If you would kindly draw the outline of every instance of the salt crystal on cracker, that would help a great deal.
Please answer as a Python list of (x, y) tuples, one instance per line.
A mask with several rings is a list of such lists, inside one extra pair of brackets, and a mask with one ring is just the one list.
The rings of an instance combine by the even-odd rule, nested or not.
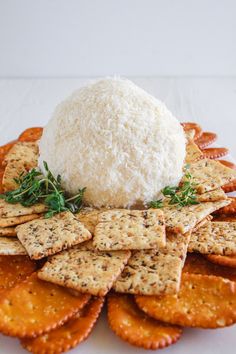
[(17, 236), (26, 249), (29, 255), (33, 259), (39, 259), (56, 253), (62, 250), (87, 240), (92, 237), (90, 233), (75, 217), (71, 212), (64, 212), (54, 215), (52, 218), (35, 220), (19, 226), (16, 228)]
[[(88, 293), (97, 296), (105, 296), (112, 286), (114, 282), (121, 273), (131, 254), (130, 251), (119, 251), (105, 252), (88, 249), (81, 244), (71, 249), (60, 253), (50, 258), (39, 272), (38, 275), (41, 279), (74, 289), (82, 293)], [(87, 244), (91, 246), (91, 243), (85, 243)]]
[(98, 250), (107, 250), (142, 249), (153, 249), (165, 245), (165, 228), (163, 212), (159, 209), (136, 210), (119, 209), (121, 210), (111, 210), (100, 213), (98, 217), (98, 223), (95, 228), (93, 243)]

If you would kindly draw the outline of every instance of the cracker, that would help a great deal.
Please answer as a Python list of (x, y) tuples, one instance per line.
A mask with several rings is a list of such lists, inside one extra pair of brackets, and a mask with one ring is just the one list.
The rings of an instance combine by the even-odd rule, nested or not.
[(183, 273), (182, 278), (181, 287), (178, 296), (174, 295), (154, 296), (136, 296), (136, 300), (139, 307), (150, 316), (162, 321), (181, 326), (207, 328), (217, 328), (231, 325), (236, 322), (236, 283), (220, 277), (196, 274)]
[(97, 225), (98, 221), (98, 215), (105, 209), (99, 209), (87, 208), (83, 208), (77, 215), (76, 213), (76, 218), (89, 230), (91, 234), (94, 234), (95, 226)]
[(213, 275), (218, 276), (229, 279), (229, 280), (236, 281), (236, 269), (230, 268), (231, 267), (222, 266), (215, 264), (209, 261), (203, 256), (199, 254), (191, 253), (193, 254), (188, 254), (184, 265), (183, 272), (188, 273), (207, 275)]
[(210, 215), (206, 217), (202, 220), (202, 221), (197, 224), (196, 225), (192, 231), (193, 232), (197, 231), (197, 230), (206, 224), (210, 221), (211, 221), (213, 217)]
[(198, 252), (204, 254), (229, 255), (236, 255), (236, 222), (209, 222), (204, 225), (196, 231), (192, 233), (188, 249), (189, 252)]
[(196, 144), (198, 145), (200, 149), (203, 149), (215, 142), (217, 138), (217, 135), (215, 133), (209, 132), (203, 132), (202, 136), (200, 137), (196, 140)]
[(197, 140), (200, 136), (201, 138), (203, 131), (202, 133), (202, 128), (197, 123), (189, 122), (184, 122), (180, 124), (183, 126), (185, 132), (190, 130), (194, 130), (195, 131), (194, 140)]
[(216, 159), (224, 156), (228, 154), (229, 152), (230, 151), (226, 148), (218, 148), (214, 147), (216, 148), (210, 148), (202, 149), (202, 151), (204, 155), (205, 158), (214, 159)]
[(73, 348), (82, 342), (88, 337), (92, 330), (97, 320), (102, 308), (104, 302), (104, 298), (94, 298), (81, 310), (76, 314), (67, 322), (62, 326), (53, 330), (48, 333), (42, 335), (35, 338), (25, 338), (21, 340), (22, 346), (29, 351), (35, 354), (50, 353), (59, 353), (66, 352)]
[(15, 227), (8, 227), (2, 228), (1, 226), (0, 231), (0, 236), (9, 237), (16, 237), (16, 232)]
[(7, 165), (4, 171), (2, 182), (4, 192), (9, 191), (17, 189), (19, 186), (15, 181), (14, 179), (19, 177), (19, 175), (25, 175), (28, 171), (27, 167), (26, 167), (22, 161), (10, 161)]
[(228, 266), (226, 267), (236, 268), (236, 255), (229, 256), (213, 255), (207, 255), (206, 257), (209, 261), (222, 266)]
[(75, 217), (71, 212), (64, 212), (55, 215), (51, 218), (45, 219), (34, 220), (25, 224), (16, 227), (17, 237), (26, 249), (31, 259), (39, 259), (54, 254), (72, 246), (85, 241), (91, 238), (91, 234)]
[(187, 252), (188, 243), (191, 235), (173, 234), (167, 234), (167, 239), (166, 246), (158, 250), (144, 251), (138, 251), (134, 252), (121, 274), (113, 286), (113, 289), (117, 292), (134, 294), (153, 295), (159, 295), (165, 293), (176, 293), (179, 289), (181, 277), (182, 269)]
[(0, 237), (0, 255), (27, 255), (27, 253), (25, 249), (21, 244), (16, 238), (2, 237)]
[(185, 131), (184, 131), (187, 142), (193, 141), (195, 136), (195, 131), (194, 129), (190, 129)]
[(185, 163), (193, 163), (191, 162), (197, 161), (203, 158), (203, 156), (202, 152), (199, 148), (194, 142), (194, 141), (189, 140), (186, 146), (186, 152)]
[(27, 337), (34, 337), (43, 333), (45, 333), (61, 325), (69, 319), (85, 305), (89, 299), (88, 295), (73, 296), (65, 289), (56, 285), (48, 283), (38, 279), (37, 274), (33, 273), (31, 276), (13, 288), (3, 293), (3, 295), (0, 301), (0, 315), (1, 319), (0, 324), (0, 331), (5, 334), (22, 338)]
[(200, 202), (207, 202), (212, 201), (210, 202), (217, 201), (227, 199), (227, 196), (224, 191), (220, 188), (219, 188), (212, 191), (207, 192), (199, 195), (198, 193), (197, 197), (197, 201)]
[(200, 222), (206, 217), (210, 214), (222, 207), (229, 204), (231, 202), (227, 200), (221, 200), (223, 201), (210, 202), (206, 202), (194, 205), (186, 206), (178, 209), (178, 206), (172, 205), (166, 206), (162, 209), (164, 213), (166, 228), (168, 232), (181, 233), (185, 233), (190, 231)]
[(23, 224), (28, 222), (39, 218), (41, 216), (38, 214), (32, 214), (30, 215), (26, 215), (14, 217), (4, 218), (0, 218), (0, 227), (4, 228), (7, 227), (11, 227), (17, 225)]
[(197, 191), (201, 194), (219, 188), (224, 185), (236, 179), (236, 171), (229, 168), (217, 161), (208, 159), (203, 159), (198, 161), (191, 164), (188, 171), (193, 177), (194, 182), (196, 183), (196, 187)]
[(165, 231), (164, 216), (162, 210), (158, 209), (138, 210), (133, 210), (122, 209), (118, 210), (111, 210), (100, 213), (98, 217), (98, 223), (95, 228), (93, 243), (96, 249), (103, 251), (135, 249), (153, 249), (165, 245)]
[(182, 329), (176, 326), (172, 326), (156, 320), (149, 317), (139, 309), (130, 295), (109, 294), (108, 299), (108, 322), (110, 327), (117, 336), (135, 346), (147, 349), (160, 349), (175, 343), (180, 337), (182, 333)]
[(227, 193), (228, 193), (236, 191), (236, 179), (234, 179), (234, 180), (230, 182), (223, 185), (222, 188), (226, 194)]
[(236, 197), (231, 197), (228, 199), (232, 202), (230, 204), (217, 210), (216, 212), (215, 210), (215, 214), (220, 215), (231, 215), (236, 214)]
[(104, 252), (92, 250), (84, 250), (82, 245), (80, 250), (80, 244), (72, 249), (60, 253), (50, 258), (39, 272), (38, 276), (42, 279), (48, 281), (67, 287), (74, 289), (82, 293), (88, 293), (97, 296), (105, 296), (112, 286), (114, 282), (122, 271), (130, 256), (130, 251), (120, 251)]
[(36, 270), (36, 263), (30, 260), (28, 256), (0, 256), (0, 291), (6, 290), (11, 288), (28, 277), (30, 275)]
[(21, 133), (18, 139), (20, 141), (27, 142), (31, 142), (38, 141), (41, 137), (43, 132), (43, 128), (41, 127), (32, 127), (27, 129)]
[(21, 216), (26, 215), (43, 213), (47, 210), (47, 206), (44, 204), (38, 203), (31, 206), (27, 207), (24, 206), (19, 203), (12, 204), (7, 202), (3, 199), (0, 199), (0, 218), (4, 218)]

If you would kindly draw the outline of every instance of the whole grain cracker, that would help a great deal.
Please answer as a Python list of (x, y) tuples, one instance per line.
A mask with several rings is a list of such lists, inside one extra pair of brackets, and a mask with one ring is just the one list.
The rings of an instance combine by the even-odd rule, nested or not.
[(108, 323), (115, 334), (125, 341), (137, 347), (148, 349), (160, 349), (175, 343), (180, 338), (182, 331), (182, 329), (176, 326), (171, 326), (169, 325), (151, 318), (138, 308), (133, 299), (130, 295), (109, 294), (108, 299)]
[(203, 158), (203, 154), (201, 150), (199, 148), (194, 142), (194, 141), (189, 140), (186, 146), (186, 152), (185, 163), (191, 163), (195, 161), (197, 161)]
[(45, 204), (39, 203), (35, 204), (31, 206), (27, 207), (24, 206), (19, 203), (12, 204), (7, 202), (3, 199), (0, 199), (0, 218), (5, 218), (21, 216), (26, 215), (43, 213), (47, 210), (47, 206)]
[(134, 249), (153, 249), (165, 245), (165, 228), (163, 211), (159, 209), (136, 210), (119, 209), (121, 210), (111, 210), (100, 213), (98, 217), (98, 223), (95, 228), (93, 243), (96, 249), (103, 251)]
[(146, 313), (152, 317), (165, 322), (181, 326), (207, 328), (218, 328), (231, 325), (236, 322), (236, 283), (224, 278), (220, 277), (197, 274), (183, 273), (179, 294), (159, 296), (136, 296), (136, 301), (139, 307)]
[(196, 184), (197, 191), (201, 194), (219, 188), (228, 183), (236, 179), (236, 171), (229, 168), (217, 161), (209, 159), (203, 159), (196, 162), (190, 164), (189, 171), (193, 178), (193, 180)]
[(26, 249), (31, 259), (39, 259), (54, 254), (79, 243), (86, 241), (92, 237), (90, 233), (75, 217), (71, 212), (63, 212), (50, 217), (52, 218), (35, 220), (16, 227), (17, 237)]
[(9, 237), (16, 237), (16, 232), (15, 227), (6, 227), (2, 228), (1, 226), (0, 231), (0, 236)]
[(89, 295), (84, 295), (74, 296), (65, 289), (38, 279), (37, 274), (33, 273), (31, 276), (8, 291), (4, 292), (0, 300), (0, 315), (1, 319), (0, 324), (0, 331), (6, 335), (15, 336), (22, 338), (27, 337), (34, 337), (40, 335), (60, 326), (69, 319), (83, 307), (89, 301)]
[(189, 244), (190, 234), (185, 235), (179, 234), (167, 234), (167, 239), (166, 246), (158, 250), (142, 251), (138, 251), (134, 252), (121, 274), (113, 286), (113, 289), (117, 292), (134, 294), (153, 295), (176, 293), (179, 289), (182, 270), (187, 252), (188, 242)]
[(27, 255), (27, 253), (25, 249), (18, 240), (19, 239), (14, 238), (4, 237), (0, 237), (0, 255)]
[(34, 167), (37, 166), (38, 152), (39, 154), (38, 148), (38, 144), (33, 142), (17, 142), (17, 143), (13, 145), (13, 147), (9, 150), (4, 159), (4, 163), (6, 164), (13, 161), (22, 161), (26, 164), (29, 169)]
[(236, 222), (209, 222), (204, 225), (196, 231), (192, 233), (188, 249), (189, 252), (198, 252), (204, 254), (229, 255), (236, 255)]
[(218, 188), (212, 191), (206, 192), (202, 194), (196, 196), (197, 198), (195, 199), (199, 202), (210, 202), (222, 200), (227, 199), (227, 195), (225, 193), (221, 188)]
[(14, 217), (4, 218), (0, 218), (0, 226), (1, 228), (10, 227), (26, 223), (39, 218), (40, 216), (40, 214), (33, 214), (29, 215), (25, 215)]
[(76, 213), (76, 218), (89, 230), (91, 234), (94, 234), (95, 226), (97, 225), (98, 221), (98, 215), (105, 209), (99, 209), (87, 208), (83, 208), (77, 215)]
[(67, 287), (71, 288), (83, 293), (88, 293), (97, 296), (105, 296), (106, 294), (111, 288), (114, 282), (121, 273), (131, 254), (130, 251), (118, 251), (106, 252), (91, 250), (84, 250), (84, 246), (77, 245), (72, 249), (60, 253), (50, 258), (39, 272), (38, 275), (41, 279), (48, 281)]

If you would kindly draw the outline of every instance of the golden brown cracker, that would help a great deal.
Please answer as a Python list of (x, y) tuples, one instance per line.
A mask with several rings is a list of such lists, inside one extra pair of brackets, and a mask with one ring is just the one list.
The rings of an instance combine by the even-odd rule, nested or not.
[(4, 228), (5, 227), (10, 227), (26, 223), (33, 220), (38, 219), (40, 216), (40, 214), (33, 214), (29, 215), (26, 215), (14, 217), (4, 218), (0, 218), (0, 227)]
[(205, 158), (214, 159), (216, 159), (224, 156), (228, 154), (229, 152), (230, 151), (226, 148), (205, 148), (207, 149), (202, 149), (202, 152)]
[(49, 353), (58, 354), (68, 351), (87, 339), (93, 328), (98, 318), (102, 308), (104, 302), (104, 298), (94, 298), (85, 305), (85, 307), (76, 314), (67, 322), (63, 325), (49, 332), (50, 333), (43, 334), (35, 338), (25, 338), (21, 340), (22, 346), (29, 351), (35, 354)]
[(32, 127), (27, 129), (21, 133), (18, 139), (19, 141), (28, 142), (32, 142), (37, 141), (41, 138), (43, 130), (43, 128), (41, 127)]
[(223, 164), (223, 165), (232, 169), (236, 170), (236, 164), (235, 164), (232, 162), (225, 160), (218, 160), (219, 162)]
[(125, 341), (135, 346), (147, 349), (158, 349), (163, 348), (175, 343), (180, 337), (182, 333), (182, 329), (176, 326), (172, 326), (149, 317), (136, 306), (134, 299), (131, 295), (108, 294), (108, 321), (110, 327), (115, 334)]
[(158, 296), (136, 296), (136, 300), (138, 305), (144, 312), (153, 317), (160, 320), (177, 325), (190, 327), (211, 328), (217, 328), (231, 325), (236, 322), (236, 283), (221, 277), (187, 273), (183, 273), (181, 286), (179, 294)]
[(215, 133), (209, 132), (203, 132), (203, 134), (196, 140), (196, 144), (198, 145), (200, 149), (203, 149), (215, 142), (217, 138), (217, 135)]
[(16, 231), (14, 226), (12, 227), (0, 227), (0, 238), (1, 236), (4, 237), (16, 237)]
[(196, 140), (200, 138), (203, 132), (202, 133), (202, 128), (198, 124), (191, 122), (184, 122), (180, 124), (183, 126), (183, 127), (185, 131), (192, 130), (196, 131), (195, 132), (194, 140)]
[(63, 324), (84, 306), (89, 299), (88, 295), (73, 296), (65, 289), (56, 285), (48, 283), (38, 279), (37, 274), (33, 273), (31, 276), (11, 289), (3, 293), (0, 302), (0, 332), (7, 335), (20, 337), (20, 338), (37, 336), (47, 332)]
[(223, 189), (225, 193), (230, 193), (236, 191), (236, 179), (222, 186), (222, 190)]
[(236, 255), (229, 256), (213, 255), (207, 255), (206, 257), (209, 261), (219, 265), (225, 266), (233, 268), (236, 268)]
[(219, 209), (214, 212), (214, 214), (221, 215), (231, 215), (236, 214), (236, 197), (231, 197), (228, 199), (232, 202), (230, 204)]

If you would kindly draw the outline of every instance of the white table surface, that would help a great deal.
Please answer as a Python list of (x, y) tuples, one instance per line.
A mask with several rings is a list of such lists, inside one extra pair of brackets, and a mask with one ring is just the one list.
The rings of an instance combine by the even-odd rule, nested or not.
[[(205, 130), (217, 132), (219, 136), (218, 144), (230, 148), (232, 155), (236, 156), (235, 132), (236, 124), (236, 78), (132, 78), (135, 82), (164, 101), (169, 108), (182, 121), (195, 121), (200, 123)], [(75, 89), (79, 87), (89, 79), (81, 78), (79, 79), (60, 79), (0, 80), (0, 145), (15, 138), (24, 129), (30, 126), (44, 126), (57, 103)], [(236, 326), (215, 330), (185, 329), (181, 340), (176, 344), (163, 350), (163, 353), (182, 354), (220, 354), (224, 353), (231, 354), (235, 353), (235, 346)], [(104, 312), (89, 339), (71, 352), (83, 354), (117, 354), (122, 352), (128, 354), (141, 353), (150, 353), (154, 351), (146, 351), (130, 346), (115, 336), (108, 327)], [(8, 338), (0, 335), (0, 354), (25, 353), (18, 343), (17, 339)]]

